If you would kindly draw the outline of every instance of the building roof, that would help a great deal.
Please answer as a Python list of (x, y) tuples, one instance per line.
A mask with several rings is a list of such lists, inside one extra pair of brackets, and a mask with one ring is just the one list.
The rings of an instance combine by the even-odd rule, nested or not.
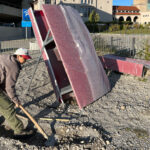
[(135, 6), (113, 6), (113, 15), (140, 15), (139, 11), (141, 11)]
[(113, 10), (122, 10), (135, 11), (141, 11), (135, 6), (113, 6)]
[(115, 15), (140, 15), (140, 13), (123, 13), (120, 12), (116, 13), (112, 13)]

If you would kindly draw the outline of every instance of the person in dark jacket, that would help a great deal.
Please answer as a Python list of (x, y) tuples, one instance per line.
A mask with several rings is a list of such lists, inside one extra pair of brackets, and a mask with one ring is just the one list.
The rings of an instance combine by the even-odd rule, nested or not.
[(28, 135), (32, 134), (32, 130), (28, 130), (24, 129), (24, 126), (22, 122), (16, 115), (15, 105), (18, 108), (21, 103), (18, 98), (16, 94), (15, 87), (15, 85), (21, 69), (21, 64), (23, 64), (27, 61), (25, 60), (31, 59), (31, 58), (28, 53), (28, 50), (23, 48), (18, 48), (14, 54), (15, 55), (0, 55), (0, 114), (4, 117), (8, 124), (10, 128), (14, 131), (14, 135), (19, 136), (19, 135), (23, 136), (24, 135)]

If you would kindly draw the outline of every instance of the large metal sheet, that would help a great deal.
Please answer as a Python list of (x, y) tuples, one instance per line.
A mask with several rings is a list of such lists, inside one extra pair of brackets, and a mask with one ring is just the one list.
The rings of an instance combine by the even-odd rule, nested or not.
[(102, 65), (99, 59), (96, 54), (92, 40), (89, 33), (77, 11), (70, 7), (66, 6), (47, 5), (43, 5), (42, 9), (47, 23), (48, 27), (50, 30), (54, 39), (59, 54), (68, 77), (74, 93), (78, 104), (80, 108), (81, 108), (91, 103), (101, 97), (105, 94), (110, 90), (110, 87), (109, 82)]

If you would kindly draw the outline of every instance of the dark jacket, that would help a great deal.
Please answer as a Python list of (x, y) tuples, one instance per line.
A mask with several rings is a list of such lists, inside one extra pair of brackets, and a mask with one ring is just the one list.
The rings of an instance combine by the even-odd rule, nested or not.
[(11, 100), (15, 102), (16, 101), (18, 101), (18, 99), (16, 95), (15, 86), (17, 79), (21, 69), (21, 65), (20, 64), (14, 56), (8, 55), (0, 55), (0, 88), (6, 91), (6, 92), (11, 99)]

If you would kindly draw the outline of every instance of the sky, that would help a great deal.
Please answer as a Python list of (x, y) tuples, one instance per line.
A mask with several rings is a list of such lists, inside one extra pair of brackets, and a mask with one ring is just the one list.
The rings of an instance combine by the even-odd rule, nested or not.
[(131, 6), (133, 4), (133, 0), (113, 0), (113, 5), (126, 6)]

